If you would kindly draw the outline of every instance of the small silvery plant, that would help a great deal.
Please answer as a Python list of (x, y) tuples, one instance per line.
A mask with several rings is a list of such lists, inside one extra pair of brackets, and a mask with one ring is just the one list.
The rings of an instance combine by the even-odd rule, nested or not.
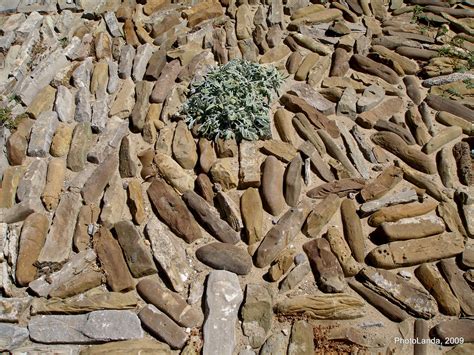
[(185, 121), (191, 130), (195, 125), (199, 136), (212, 140), (222, 139), (251, 140), (266, 139), (271, 137), (269, 110), (273, 92), (277, 92), (284, 78), (273, 66), (265, 66), (243, 60), (232, 60), (226, 64), (212, 69), (200, 80), (191, 83), (187, 99), (180, 113), (185, 116)]

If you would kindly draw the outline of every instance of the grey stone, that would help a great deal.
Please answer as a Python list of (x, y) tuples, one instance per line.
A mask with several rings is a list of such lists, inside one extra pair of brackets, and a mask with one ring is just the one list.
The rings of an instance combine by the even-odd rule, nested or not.
[(91, 122), (92, 115), (91, 104), (91, 96), (89, 90), (85, 87), (80, 87), (76, 94), (75, 101), (76, 108), (75, 106), (75, 112), (74, 119), (78, 122)]
[(350, 158), (355, 167), (363, 178), (368, 179), (370, 176), (368, 167), (365, 161), (362, 153), (359, 149), (356, 141), (352, 135), (349, 132), (345, 125), (341, 122), (336, 122), (338, 128), (344, 141)]
[(38, 258), (38, 262), (41, 264), (54, 265), (52, 264), (62, 265), (69, 257), (72, 251), (72, 244), (75, 226), (80, 207), (82, 206), (80, 195), (76, 193), (70, 192), (62, 195), (58, 206), (50, 229), (45, 243)]
[(467, 72), (465, 73), (454, 73), (446, 75), (443, 75), (426, 79), (421, 83), (425, 87), (439, 86), (441, 85), (448, 84), (453, 82), (474, 79), (474, 74)]
[(119, 23), (116, 17), (114, 12), (108, 11), (103, 14), (104, 19), (106, 23), (108, 29), (110, 33), (113, 37), (118, 37), (122, 36), (122, 31)]
[(76, 125), (74, 129), (70, 147), (69, 152), (67, 158), (67, 167), (71, 170), (75, 172), (81, 171), (85, 168), (87, 153), (89, 150), (92, 138), (92, 132), (91, 127), (89, 122), (84, 122)]
[(116, 156), (112, 153), (96, 168), (87, 180), (84, 185), (81, 191), (82, 196), (86, 204), (92, 203), (96, 203), (100, 200), (103, 191), (109, 182), (113, 175), (117, 171), (118, 165), (118, 160)]
[(107, 97), (103, 97), (102, 99), (99, 99), (93, 102), (92, 107), (91, 126), (93, 133), (102, 133), (106, 129), (106, 125), (108, 120), (108, 112)]
[(100, 216), (100, 220), (102, 225), (110, 228), (116, 223), (122, 220), (122, 215), (126, 206), (127, 196), (126, 192), (123, 186), (121, 178), (117, 170), (113, 175), (109, 182), (104, 194), (102, 201), (102, 208)]
[(295, 266), (288, 274), (283, 280), (279, 286), (280, 292), (286, 292), (292, 290), (312, 271), (308, 262), (304, 262)]
[(288, 345), (288, 337), (281, 332), (277, 332), (277, 333), (270, 336), (262, 347), (260, 351), (260, 355), (267, 355), (286, 354)]
[(26, 200), (16, 204), (10, 208), (0, 208), (0, 223), (6, 223), (10, 224), (22, 221), (31, 214), (35, 212), (40, 212), (44, 211), (44, 209), (40, 199), (29, 199), (31, 200)]
[(383, 100), (385, 96), (385, 91), (379, 85), (373, 84), (365, 88), (363, 93), (361, 97), (357, 101), (357, 112), (361, 113), (369, 110), (373, 108), (379, 104)]
[(313, 326), (304, 320), (298, 320), (293, 323), (291, 335), (289, 344), (288, 349), (288, 355), (314, 355), (314, 341)]
[(191, 270), (187, 263), (185, 254), (179, 251), (183, 250), (178, 243), (174, 235), (167, 226), (166, 226), (156, 218), (152, 217), (145, 227), (146, 235), (150, 241), (153, 255), (170, 282), (173, 289), (177, 292), (182, 292), (184, 289), (184, 284), (188, 279), (191, 274)]
[(156, 47), (148, 43), (145, 43), (137, 48), (136, 54), (133, 65), (133, 69), (132, 78), (136, 81), (142, 81), (146, 71), (147, 65), (151, 57), (156, 50)]
[(414, 189), (405, 189), (392, 195), (382, 197), (378, 199), (366, 202), (360, 206), (360, 210), (363, 215), (367, 215), (380, 209), (380, 208), (394, 205), (399, 204), (413, 202), (418, 200), (418, 195)]
[(63, 122), (72, 122), (74, 118), (75, 108), (75, 103), (74, 96), (68, 88), (60, 84), (57, 89), (55, 104), (55, 111), (57, 112), (59, 120)]
[(355, 89), (351, 87), (347, 87), (344, 91), (338, 103), (337, 108), (337, 115), (344, 115), (354, 119), (356, 115), (357, 111), (356, 107), (357, 95)]
[(113, 116), (107, 120), (107, 124), (105, 128), (105, 132), (99, 135), (99, 139), (92, 149), (88, 149), (90, 153), (87, 153), (87, 160), (95, 164), (101, 164), (104, 160), (110, 153), (119, 148), (120, 144), (122, 140), (129, 132), (128, 127), (128, 122), (119, 118), (115, 116)]
[(118, 63), (112, 60), (109, 60), (108, 63), (109, 69), (108, 71), (109, 75), (109, 79), (107, 87), (107, 91), (109, 94), (113, 94), (118, 90), (120, 82), (120, 79), (118, 73)]
[(30, 12), (35, 11), (48, 12), (52, 12), (56, 11), (56, 8), (57, 0), (21, 0), (18, 6), (17, 11), (20, 12)]
[(51, 142), (55, 131), (59, 123), (57, 118), (57, 114), (52, 111), (47, 111), (40, 114), (33, 127), (31, 132), (30, 139), (28, 147), (28, 155), (35, 157), (46, 157), (49, 153)]
[(243, 296), (237, 275), (227, 271), (212, 271), (209, 275), (207, 282), (205, 305), (206, 318), (203, 328), (204, 345), (203, 350), (203, 354), (209, 354), (232, 355), (236, 344), (235, 324), (237, 320), (238, 312)]
[[(29, 333), (27, 329), (19, 326), (7, 324), (0, 324), (0, 351), (10, 351), (22, 345), (29, 337)], [(0, 10), (1, 13), (1, 7)]]
[(120, 55), (119, 65), (118, 70), (118, 74), (121, 79), (125, 79), (130, 77), (132, 72), (133, 62), (136, 52), (133, 46), (132, 46), (128, 44), (124, 46), (123, 45)]
[(88, 91), (90, 90), (91, 74), (92, 76), (93, 66), (92, 57), (88, 57), (76, 68), (72, 74), (72, 78), (74, 86), (79, 89), (84, 87)]
[(87, 344), (106, 341), (112, 341), (132, 339), (138, 339), (143, 337), (143, 331), (140, 325), (140, 321), (135, 313), (129, 311), (108, 310), (104, 311), (96, 311), (82, 315), (45, 315), (32, 317), (28, 324), (28, 328), (30, 332), (30, 337), (33, 341), (50, 344), (61, 343), (68, 343)]
[(20, 2), (20, 0), (4, 0), (0, 6), (0, 13), (7, 12), (14, 12), (18, 6)]
[(335, 104), (327, 99), (316, 91), (309, 85), (305, 83), (296, 83), (290, 89), (289, 93), (293, 93), (302, 98), (309, 104), (315, 108), (319, 111), (326, 115), (330, 115), (335, 113)]
[(30, 164), (26, 170), (18, 185), (17, 190), (17, 199), (20, 201), (26, 200), (34, 198), (39, 198), (43, 191), (46, 182), (47, 164), (45, 160), (39, 158), (35, 158)]

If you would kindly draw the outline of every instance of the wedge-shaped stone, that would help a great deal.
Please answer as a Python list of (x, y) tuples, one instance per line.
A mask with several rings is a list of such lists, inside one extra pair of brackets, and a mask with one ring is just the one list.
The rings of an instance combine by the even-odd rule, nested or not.
[(54, 133), (59, 123), (56, 112), (51, 111), (47, 111), (40, 114), (33, 127), (29, 142), (28, 149), (28, 155), (34, 157), (46, 157), (49, 153), (50, 147)]
[(118, 160), (116, 154), (111, 153), (108, 158), (93, 171), (92, 175), (88, 178), (81, 191), (81, 194), (86, 204), (94, 203), (98, 203), (100, 199), (105, 188), (118, 169)]
[(103, 274), (96, 264), (97, 255), (93, 250), (89, 249), (72, 256), (70, 260), (58, 271), (46, 277), (44, 276), (29, 283), (29, 287), (34, 293), (42, 297), (52, 297), (65, 298), (73, 296), (98, 286), (102, 283), (103, 278)]
[(101, 310), (111, 310), (115, 309), (119, 310), (128, 309), (133, 309), (136, 307), (139, 300), (137, 296), (133, 292), (123, 293), (106, 291), (96, 288), (79, 295), (64, 299), (48, 299), (40, 298), (33, 301), (31, 311), (32, 315), (45, 314), (78, 314)]
[(430, 293), (434, 297), (438, 303), (440, 310), (445, 314), (453, 316), (459, 316), (461, 309), (458, 301), (452, 292), (448, 284), (441, 275), (436, 266), (432, 264), (425, 264), (420, 265), (415, 271), (415, 274), (421, 283)]
[(205, 309), (206, 317), (203, 329), (203, 334), (204, 342), (203, 353), (210, 354), (232, 355), (236, 344), (235, 326), (238, 319), (238, 313), (240, 305), (243, 299), (243, 295), (237, 275), (227, 271), (212, 271), (209, 275), (207, 282), (205, 301)]
[(377, 121), (381, 119), (386, 120), (390, 118), (395, 114), (400, 112), (403, 108), (403, 102), (401, 98), (396, 97), (394, 98), (390, 98), (383, 101), (378, 105), (368, 111), (362, 113), (357, 116), (356, 121), (361, 127), (366, 128), (372, 128)]
[[(326, 148), (323, 142), (317, 132), (315, 128), (309, 121), (306, 116), (302, 113), (296, 113), (292, 120), (294, 126), (299, 135), (304, 139), (310, 142), (317, 150), (319, 154), (324, 155), (326, 152)], [(301, 152), (303, 146), (305, 146), (306, 142), (298, 148)]]
[(403, 178), (403, 173), (401, 169), (395, 166), (391, 166), (387, 168), (380, 174), (371, 182), (365, 185), (363, 189), (361, 190), (360, 195), (364, 201), (369, 201), (380, 198), (397, 185)]
[(437, 314), (437, 306), (436, 302), (429, 293), (422, 289), (394, 274), (389, 271), (367, 267), (362, 270), (359, 274), (361, 278), (362, 282), (365, 286), (396, 304), (413, 316), (420, 317), (426, 319), (430, 318)]
[(361, 176), (354, 167), (347, 156), (346, 152), (341, 149), (329, 135), (326, 131), (322, 130), (318, 130), (318, 135), (320, 136), (326, 147), (326, 150), (330, 156), (339, 161), (340, 161), (344, 168), (348, 171), (350, 176), (355, 178)]
[(346, 196), (350, 193), (356, 192), (362, 189), (365, 185), (366, 179), (349, 178), (342, 179), (326, 183), (312, 189), (307, 192), (307, 196), (311, 198), (322, 199), (331, 194), (335, 194), (341, 197)]
[(235, 231), (239, 232), (243, 227), (243, 223), (241, 219), (241, 215), (237, 205), (232, 198), (228, 194), (224, 192), (219, 190), (216, 194), (216, 205), (219, 212), (221, 216)]
[(193, 169), (197, 162), (198, 158), (197, 152), (196, 145), (193, 138), (191, 133), (184, 121), (180, 121), (177, 125), (175, 130), (172, 149), (173, 149), (173, 156), (176, 161), (180, 164), (182, 168), (187, 169)]
[(122, 216), (126, 207), (126, 202), (127, 198), (125, 190), (124, 191), (122, 180), (117, 172), (116, 172), (110, 180), (104, 194), (102, 201), (102, 207), (101, 211), (100, 216), (101, 225), (107, 228), (112, 228), (114, 224), (122, 220)]
[(38, 259), (39, 254), (45, 242), (49, 226), (48, 218), (44, 214), (38, 213), (33, 213), (26, 218), (23, 224), (19, 244), (18, 255), (16, 265), (16, 280), (20, 286), (25, 286), (36, 278), (37, 268), (35, 265)]
[(303, 249), (307, 255), (312, 266), (319, 289), (327, 293), (334, 293), (343, 292), (345, 285), (343, 271), (338, 261), (332, 252), (329, 244), (327, 240), (322, 238), (318, 238), (306, 243), (303, 245)]
[(220, 241), (233, 244), (237, 243), (240, 239), (238, 234), (233, 230), (229, 224), (220, 218), (220, 215), (214, 207), (210, 205), (201, 197), (192, 190), (189, 190), (184, 193), (182, 197), (187, 206), (191, 209), (198, 220), (211, 235)]
[(129, 268), (133, 276), (136, 278), (156, 273), (157, 272), (149, 247), (145, 244), (145, 240), (137, 228), (129, 221), (120, 221), (113, 226), (117, 234), (117, 239), (123, 251)]
[(302, 315), (314, 319), (327, 319), (338, 320), (360, 318), (365, 314), (363, 301), (356, 297), (345, 293), (339, 293), (341, 294), (321, 295), (302, 295), (294, 296), (277, 303), (274, 309), (277, 314), (288, 315)]
[(158, 152), (155, 156), (154, 161), (158, 170), (159, 174), (171, 185), (181, 193), (183, 193), (188, 190), (192, 190), (194, 186), (194, 179), (174, 160), (169, 156), (163, 153)]
[(464, 248), (464, 241), (462, 236), (458, 233), (451, 232), (435, 236), (418, 239), (403, 241), (397, 241), (382, 245), (374, 249), (369, 253), (368, 258), (374, 266), (380, 267), (385, 269), (389, 269), (419, 264), (452, 257), (463, 252)]
[(333, 216), (339, 208), (340, 204), (340, 200), (336, 194), (328, 194), (321, 202), (314, 206), (307, 219), (304, 228), (305, 232), (309, 237), (313, 238), (317, 238), (320, 234), (323, 229)]
[(59, 266), (66, 262), (70, 256), (72, 251), (72, 244), (77, 217), (82, 203), (79, 193), (69, 192), (64, 194), (63, 193), (55, 214), (45, 243), (38, 258), (38, 263), (43, 266)]
[(190, 243), (197, 239), (201, 238), (202, 234), (199, 226), (186, 206), (175, 191), (166, 183), (162, 180), (157, 180), (153, 181), (147, 191), (149, 198), (155, 209), (155, 211), (158, 215), (173, 232), (179, 237)]
[(290, 144), (277, 140), (266, 140), (263, 144), (262, 149), (265, 154), (274, 156), (280, 160), (286, 163), (290, 162), (296, 155), (297, 153), (296, 149)]
[(28, 324), (31, 339), (37, 342), (44, 343), (71, 343), (88, 344), (97, 342), (101, 342), (142, 338), (143, 334), (139, 319), (135, 313), (130, 311), (124, 311), (109, 310), (105, 311), (97, 311), (82, 315), (48, 315), (36, 316), (31, 319)]
[(131, 275), (124, 258), (122, 250), (119, 244), (108, 229), (102, 227), (94, 234), (93, 241), (94, 249), (96, 252), (102, 268), (106, 276), (107, 284), (111, 289), (111, 290), (116, 292), (125, 291), (132, 289), (134, 285)]
[(402, 219), (396, 222), (385, 222), (381, 224), (381, 230), (387, 238), (388, 241), (404, 240), (421, 238), (445, 232), (445, 226), (443, 220), (436, 216), (432, 216), (428, 215), (428, 216), (415, 217)]
[(457, 266), (454, 259), (448, 259), (446, 260), (442, 260), (439, 264), (440, 269), (443, 275), (450, 286), (454, 294), (458, 300), (462, 310), (466, 315), (470, 316), (474, 315), (474, 302), (473, 291), (472, 289), (463, 277), (462, 272)]
[(396, 322), (401, 322), (410, 317), (405, 311), (398, 306), (391, 302), (386, 298), (361, 284), (353, 279), (348, 282), (352, 289), (353, 289), (362, 297), (389, 319)]
[(428, 174), (435, 174), (437, 171), (434, 159), (430, 157), (413, 146), (407, 145), (405, 141), (399, 136), (391, 132), (379, 132), (372, 135), (371, 139), (373, 142), (401, 159), (409, 165), (414, 168)]
[(161, 287), (159, 283), (150, 279), (142, 279), (137, 285), (137, 290), (141, 297), (142, 297), (148, 302), (152, 304), (160, 310), (165, 313), (181, 326), (193, 328), (201, 325), (203, 321), (202, 313), (189, 306), (183, 298), (177, 293), (175, 293)]
[(289, 210), (281, 217), (277, 224), (268, 231), (256, 252), (255, 266), (259, 267), (264, 267), (270, 264), (294, 239), (300, 231), (303, 224), (311, 210), (311, 203), (307, 200), (303, 200), (301, 203)]

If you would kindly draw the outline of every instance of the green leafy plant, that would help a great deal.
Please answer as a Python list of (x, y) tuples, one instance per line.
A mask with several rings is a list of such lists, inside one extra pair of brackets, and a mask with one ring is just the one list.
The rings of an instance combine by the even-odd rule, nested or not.
[(12, 116), (11, 111), (8, 107), (6, 108), (0, 108), (0, 127), (5, 127), (9, 130), (12, 131), (16, 129), (17, 127), (17, 120)]
[(467, 79), (463, 80), (463, 82), (466, 86), (467, 89), (474, 89), (474, 81), (471, 79)]
[(220, 138), (228, 139), (235, 138), (239, 141), (243, 139), (250, 140), (257, 140), (261, 138), (269, 138), (271, 134), (269, 114), (269, 108), (273, 93), (277, 91), (285, 78), (272, 66), (265, 66), (243, 60), (233, 60), (224, 65), (211, 69), (203, 79), (192, 83), (188, 94), (188, 98), (181, 111), (189, 128), (196, 126), (198, 134), (203, 137), (216, 140)]

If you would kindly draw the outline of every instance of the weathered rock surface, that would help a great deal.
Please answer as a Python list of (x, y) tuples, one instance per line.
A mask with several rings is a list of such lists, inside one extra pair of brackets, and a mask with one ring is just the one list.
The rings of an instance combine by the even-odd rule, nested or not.
[(215, 242), (203, 246), (196, 250), (196, 256), (198, 260), (211, 267), (218, 270), (226, 270), (234, 273), (238, 275), (245, 275), (249, 273), (252, 267), (252, 263), (251, 258), (247, 251), (237, 246), (230, 245), (223, 243)]

